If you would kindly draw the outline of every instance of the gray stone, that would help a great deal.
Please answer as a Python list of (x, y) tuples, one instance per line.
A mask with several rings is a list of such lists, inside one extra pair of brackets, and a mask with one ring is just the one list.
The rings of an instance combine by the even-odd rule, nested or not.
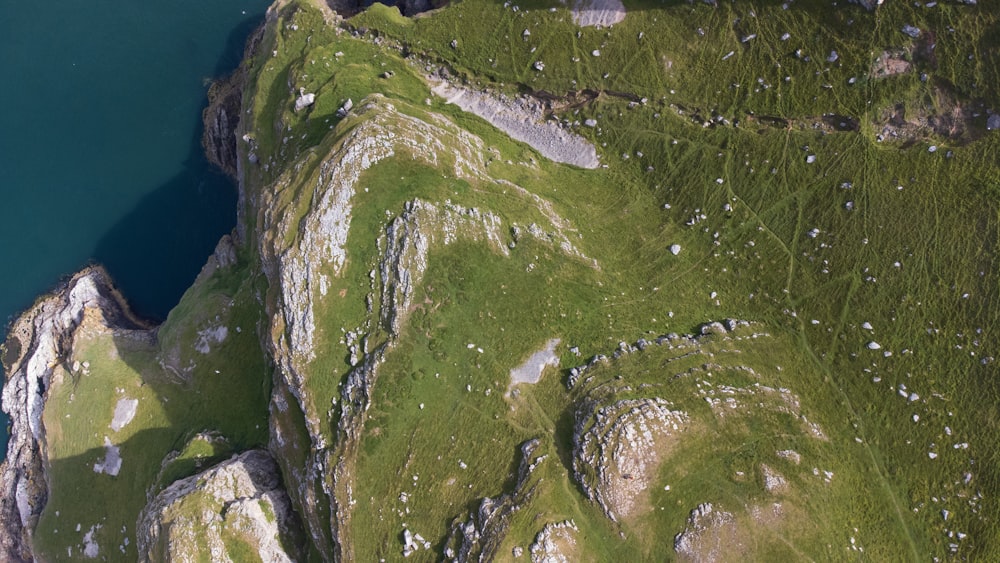
[(315, 102), (315, 94), (311, 93), (303, 93), (296, 99), (294, 108), (296, 112), (300, 112), (306, 108), (313, 105)]
[(341, 108), (338, 109), (336, 113), (337, 116), (342, 118), (346, 116), (350, 111), (353, 107), (353, 103), (352, 99), (348, 98)]

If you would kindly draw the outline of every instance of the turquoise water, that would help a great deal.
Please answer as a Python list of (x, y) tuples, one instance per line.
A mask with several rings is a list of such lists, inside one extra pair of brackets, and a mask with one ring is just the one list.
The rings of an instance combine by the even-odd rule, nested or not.
[(176, 0), (164, 3), (112, 0), (63, 0), (53, 5), (6, 1), (0, 20), (0, 269), (0, 319), (8, 321), (63, 278), (90, 262), (104, 263), (139, 315), (161, 320), (192, 281), (219, 238), (235, 225), (236, 186), (208, 166), (200, 149), (200, 118), (209, 79), (225, 74), (239, 63), (245, 38), (262, 19), (268, 0)]

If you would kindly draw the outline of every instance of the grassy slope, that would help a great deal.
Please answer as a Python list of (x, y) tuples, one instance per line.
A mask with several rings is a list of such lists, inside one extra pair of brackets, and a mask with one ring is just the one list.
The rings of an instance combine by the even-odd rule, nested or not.
[[(995, 504), (997, 448), (992, 444), (997, 389), (983, 360), (996, 352), (994, 252), (997, 230), (995, 136), (962, 147), (938, 138), (905, 149), (876, 143), (870, 120), (896, 101), (917, 109), (945, 79), (959, 93), (996, 101), (995, 16), (984, 9), (941, 4), (933, 11), (892, 3), (873, 16), (856, 8), (801, 1), (787, 10), (772, 2), (708, 5), (629, 3), (630, 17), (610, 30), (576, 29), (561, 4), (525, 3), (516, 12), (496, 2), (469, 0), (412, 21), (378, 5), (349, 23), (377, 32), (476, 81), (559, 93), (587, 88), (645, 96), (649, 103), (629, 110), (625, 99), (607, 95), (565, 117), (598, 119), (598, 128), (580, 130), (598, 144), (608, 168), (587, 172), (554, 165), (431, 95), (412, 65), (394, 50), (334, 32), (316, 9), (292, 4), (270, 28), (251, 67), (255, 142), (262, 167), (247, 166), (251, 188), (286, 182), (290, 194), (313, 181), (319, 159), (337, 139), (335, 110), (372, 92), (447, 115), (495, 149), (490, 175), (510, 180), (547, 199), (580, 230), (579, 248), (602, 263), (598, 272), (540, 243), (522, 241), (507, 259), (467, 242), (435, 250), (402, 341), (383, 366), (358, 463), (354, 528), (359, 559), (398, 556), (403, 522), (439, 546), (449, 525), (482, 498), (509, 488), (520, 441), (540, 436), (549, 458), (541, 467), (540, 495), (513, 523), (507, 546), (526, 546), (544, 523), (572, 517), (581, 529), (581, 545), (597, 558), (666, 556), (672, 545), (639, 532), (652, 530), (669, 539), (697, 503), (717, 499), (736, 507), (762, 499), (760, 483), (735, 480), (735, 467), (752, 467), (789, 438), (803, 454), (838, 475), (828, 487), (775, 462), (796, 485), (789, 503), (804, 515), (800, 527), (789, 524), (753, 552), (762, 557), (801, 553), (817, 558), (843, 558), (851, 535), (878, 557), (946, 553), (949, 530), (968, 533), (960, 552), (985, 559), (996, 556)], [(725, 317), (753, 318), (775, 336), (772, 342), (743, 349), (738, 362), (755, 366), (766, 384), (791, 387), (832, 440), (817, 446), (787, 430), (788, 422), (764, 412), (748, 419), (749, 432), (715, 427), (701, 408), (711, 439), (692, 439), (661, 478), (673, 491), (651, 497), (659, 511), (618, 531), (582, 496), (567, 476), (568, 414), (574, 399), (554, 372), (512, 402), (504, 398), (508, 370), (556, 335), (564, 367), (580, 362), (567, 349), (578, 345), (585, 358), (645, 335), (689, 331), (703, 321)], [(234, 278), (194, 287), (172, 317), (170, 334), (189, 341), (209, 302), (214, 309), (233, 297), (227, 324), (245, 327), (199, 363), (194, 384), (183, 388), (169, 381), (154, 363), (155, 350), (98, 337), (76, 352), (106, 384), (55, 387), (50, 410), (88, 424), (49, 420), (54, 495), (38, 530), (43, 552), (59, 554), (103, 512), (102, 555), (116, 556), (122, 525), (130, 531), (163, 456), (202, 429), (218, 429), (238, 449), (263, 441), (267, 367), (258, 350), (259, 282)], [(386, 215), (414, 197), (491, 209), (509, 223), (538, 221), (536, 211), (494, 185), (464, 183), (399, 157), (371, 169), (364, 178), (348, 249), (352, 260), (330, 295), (347, 288), (346, 298), (322, 311), (318, 324), (332, 333), (363, 323), (366, 280)], [(937, 31), (937, 63), (926, 84), (915, 73), (878, 81), (865, 78), (871, 59), (883, 49), (908, 45), (903, 22)], [(859, 118), (861, 131), (827, 134), (802, 128), (700, 127), (688, 119), (691, 110), (749, 123), (748, 114), (808, 119), (831, 112)], [(93, 473), (117, 387), (142, 401), (121, 451), (126, 463), (118, 479)], [(619, 361), (606, 373), (637, 381), (659, 381), (663, 351)], [(346, 373), (342, 346), (331, 341), (315, 373)], [(311, 394), (316, 405), (329, 405), (339, 378), (315, 378)], [(290, 85), (318, 94), (312, 109), (295, 115)], [(894, 390), (901, 382), (921, 397), (910, 404)], [(530, 68), (535, 59), (547, 62), (541, 74)], [(684, 246), (678, 257), (666, 251), (674, 242)], [(402, 491), (413, 493), (405, 507), (397, 499)], [(987, 497), (969, 506), (977, 490)]]
[[(804, 2), (787, 10), (770, 3), (740, 3), (724, 6), (637, 4), (626, 21), (609, 30), (575, 29), (562, 6), (523, 4), (517, 13), (496, 3), (470, 0), (411, 21), (379, 5), (351, 21), (484, 83), (519, 84), (556, 93), (586, 88), (632, 93), (651, 102), (629, 110), (625, 101), (608, 95), (567, 118), (596, 117), (600, 127), (580, 130), (601, 145), (607, 169), (585, 173), (541, 162), (537, 168), (521, 165), (531, 154), (431, 96), (431, 106), (482, 137), (502, 154), (491, 174), (513, 180), (548, 199), (582, 231), (581, 249), (602, 261), (597, 273), (544, 249), (519, 248), (505, 261), (470, 245), (434, 252), (421, 296), (432, 313), (416, 310), (402, 344), (385, 365), (359, 463), (358, 499), (372, 504), (357, 517), (355, 531), (364, 556), (397, 554), (402, 521), (438, 542), (450, 522), (483, 495), (496, 495), (516, 462), (516, 443), (553, 430), (569, 399), (557, 384), (536, 388), (539, 419), (528, 425), (502, 398), (507, 370), (553, 335), (591, 355), (652, 331), (687, 330), (707, 319), (731, 316), (759, 320), (781, 336), (774, 357), (794, 366), (801, 377), (771, 374), (794, 389), (833, 428), (829, 459), (844, 455), (845, 486), (831, 497), (836, 508), (820, 525), (819, 537), (838, 538), (832, 549), (817, 541), (806, 552), (838, 557), (856, 525), (860, 542), (885, 555), (945, 552), (948, 529), (972, 534), (960, 547), (966, 553), (993, 553), (992, 525), (982, 520), (989, 498), (970, 510), (963, 496), (996, 486), (988, 462), (997, 450), (975, 430), (992, 427), (994, 389), (982, 360), (993, 352), (996, 324), (989, 305), (996, 293), (991, 254), (997, 228), (991, 136), (966, 146), (935, 138), (906, 149), (876, 143), (870, 120), (895, 101), (918, 107), (945, 79), (960, 94), (996, 99), (989, 51), (969, 38), (990, 38), (997, 22), (981, 9), (942, 5), (934, 11), (891, 5), (874, 16), (855, 8)], [(320, 45), (312, 28), (313, 47), (287, 55), (288, 68), (338, 51), (345, 53), (335, 71), (310, 71), (306, 88), (328, 98), (305, 119), (283, 112), (298, 151), (307, 151), (336, 120), (328, 115), (348, 96), (357, 101), (368, 90), (421, 104), (429, 95), (394, 52), (344, 37)], [(416, 195), (489, 208), (516, 222), (520, 211), (488, 189), (453, 184), (404, 162), (376, 166), (363, 181), (371, 193), (359, 197), (351, 255), (371, 256), (385, 209), (398, 213), (402, 201)], [(917, 66), (933, 78), (925, 84), (913, 73), (877, 82), (866, 77), (870, 62), (881, 50), (910, 43), (898, 30), (906, 22), (937, 32), (937, 67)], [(747, 122), (750, 114), (807, 120), (831, 112), (860, 119), (861, 131), (825, 134), (805, 128), (698, 127), (669, 104)], [(553, 515), (574, 516), (604, 542), (615, 536), (590, 507), (561, 495), (546, 495)], [(330, 317), (330, 326), (356, 326), (364, 311), (358, 294)], [(673, 533), (699, 496), (696, 486), (662, 525)], [(343, 287), (362, 287), (370, 263), (347, 271)], [(421, 482), (402, 517), (397, 493), (413, 488), (412, 475)], [(320, 18), (306, 9), (292, 16), (301, 30)], [(894, 392), (902, 382), (922, 397), (911, 404)], [(954, 151), (954, 159), (926, 151), (930, 142)], [(966, 470), (974, 474), (972, 487), (957, 486)], [(674, 242), (685, 247), (679, 258), (665, 252)], [(277, 106), (267, 98), (262, 126)], [(522, 546), (540, 523), (523, 527)], [(535, 59), (547, 62), (544, 73), (530, 69)], [(876, 353), (865, 347), (874, 338), (884, 347)], [(387, 68), (397, 74), (390, 80), (377, 78)], [(825, 62), (831, 49), (839, 53), (837, 63)], [(706, 217), (690, 228), (685, 222), (703, 213)], [(943, 523), (939, 511), (946, 506), (953, 515)], [(865, 321), (875, 326), (874, 336), (859, 326)], [(815, 501), (810, 514), (830, 507)], [(970, 451), (951, 448), (968, 440)], [(800, 47), (810, 61), (792, 55)], [(456, 470), (458, 457), (471, 466)]]
[[(241, 450), (265, 444), (267, 436), (267, 401), (270, 385), (269, 365), (261, 352), (257, 332), (261, 309), (254, 293), (260, 290), (260, 277), (239, 281), (245, 274), (245, 266), (235, 271), (221, 271), (191, 287), (160, 331), (160, 341), (175, 343), (181, 347), (180, 365), (196, 364), (189, 382), (181, 383), (158, 364), (159, 347), (89, 328), (79, 335), (72, 359), (89, 364), (89, 374), (64, 374), (52, 387), (45, 419), (50, 466), (51, 495), (36, 532), (36, 545), (42, 557), (66, 558), (70, 547), (74, 557), (80, 557), (83, 537), (93, 525), (100, 525), (93, 537), (106, 560), (135, 560), (135, 523), (149, 492), (154, 494), (177, 478), (188, 476), (226, 452), (211, 446), (206, 449), (188, 441), (201, 431), (215, 431), (234, 449)], [(93, 472), (93, 465), (103, 459), (105, 435), (121, 447), (122, 467), (117, 477)], [(193, 349), (198, 330), (220, 324), (230, 328), (226, 340), (204, 355)], [(120, 397), (140, 400), (134, 420), (117, 433), (108, 428)], [(182, 454), (166, 468), (161, 468), (161, 461), (174, 449)]]

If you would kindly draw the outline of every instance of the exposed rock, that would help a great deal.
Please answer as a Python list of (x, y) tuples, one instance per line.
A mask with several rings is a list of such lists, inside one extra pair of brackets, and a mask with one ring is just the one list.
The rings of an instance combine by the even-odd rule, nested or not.
[(796, 465), (799, 465), (801, 461), (801, 455), (797, 452), (793, 450), (783, 450), (776, 452), (777, 456), (790, 461)]
[(571, 8), (573, 20), (578, 26), (584, 27), (588, 26), (605, 27), (621, 22), (626, 17), (626, 9), (620, 0), (574, 0)]
[(120, 398), (116, 404), (110, 428), (115, 432), (119, 431), (130, 423), (134, 417), (139, 403), (138, 399)]
[[(697, 335), (679, 335), (675, 333), (671, 333), (659, 336), (652, 342), (659, 346), (664, 345), (671, 347), (678, 345), (687, 346), (697, 346), (700, 338), (708, 337), (730, 333), (741, 327), (748, 327), (752, 324), (748, 321), (735, 319), (724, 319), (722, 322), (714, 321), (698, 326)], [(581, 379), (590, 369), (607, 361), (607, 357), (600, 354), (593, 357), (587, 364), (570, 368), (566, 385), (569, 389), (573, 389)], [(625, 353), (634, 349), (643, 350), (651, 343), (642, 338), (633, 346), (620, 343), (619, 348), (612, 354), (616, 358)], [(760, 333), (749, 336), (753, 338), (768, 334)]]
[(560, 343), (560, 339), (555, 338), (547, 341), (545, 347), (531, 355), (523, 364), (511, 370), (510, 374), (511, 378), (510, 386), (522, 383), (536, 384), (540, 379), (542, 374), (546, 367), (550, 366), (557, 367), (559, 364), (559, 358), (555, 353), (556, 346)]
[(196, 560), (206, 555), (205, 546), (209, 549), (213, 560), (229, 560), (225, 545), (235, 539), (247, 545), (265, 562), (288, 562), (301, 560), (305, 555), (298, 531), (300, 526), (287, 495), (281, 486), (281, 476), (275, 463), (267, 453), (256, 449), (232, 458), (196, 475), (177, 481), (162, 491), (142, 510), (137, 525), (137, 545), (140, 561)]
[(113, 476), (118, 476), (122, 465), (122, 460), (119, 447), (111, 442), (109, 438), (105, 435), (104, 440), (105, 457), (94, 465), (93, 469), (95, 473), (104, 473)]
[[(433, 86), (432, 91), (448, 103), (457, 105), (463, 110), (474, 114), (488, 121), (514, 139), (530, 145), (545, 157), (554, 161), (592, 169), (600, 164), (596, 150), (592, 144), (582, 137), (561, 127), (558, 122), (546, 119), (545, 108), (541, 102), (525, 96), (511, 98), (486, 92), (474, 91), (442, 80)], [(536, 61), (535, 70), (542, 70), (545, 66)]]
[(884, 0), (848, 0), (852, 3), (857, 4), (861, 6), (870, 11), (875, 10), (878, 6), (882, 5)]
[(910, 53), (900, 50), (882, 52), (873, 64), (869, 74), (873, 78), (881, 78), (906, 73), (911, 69), (911, 64), (907, 59)]
[(247, 41), (242, 64), (228, 76), (212, 83), (208, 93), (208, 105), (202, 113), (204, 127), (201, 140), (207, 159), (233, 179), (237, 179), (238, 156), (237, 131), (239, 127), (242, 104), (242, 93), (247, 81), (246, 65), (263, 36), (264, 26), (260, 25)]
[[(290, 205), (309, 210), (302, 217), (286, 212), (287, 205), (273, 200), (278, 197), (287, 198), (291, 187), (286, 177), (260, 195), (261, 218), (257, 222), (263, 267), (276, 298), (268, 304), (272, 321), (270, 347), (276, 366), (272, 412), (292, 409), (289, 401), (296, 402), (310, 440), (296, 445), (306, 454), (306, 464), (294, 470), (287, 468), (290, 492), (317, 547), (334, 559), (352, 559), (350, 540), (339, 531), (347, 529), (351, 511), (352, 465), (357, 453), (357, 440), (384, 355), (393, 346), (422, 275), (430, 247), (463, 239), (487, 244), (499, 255), (508, 255), (501, 219), (495, 214), (446, 202), (437, 205), (420, 200), (407, 201), (401, 215), (390, 221), (378, 245), (382, 252), (372, 276), (372, 291), (380, 298), (369, 302), (373, 313), (357, 331), (351, 350), (353, 366), (346, 373), (326, 374), (345, 378), (329, 415), (334, 421), (333, 444), (328, 437), (327, 416), (306, 392), (310, 362), (316, 357), (316, 307), (326, 299), (333, 279), (339, 277), (348, 260), (346, 247), (355, 191), (361, 174), (384, 159), (403, 153), (424, 164), (452, 171), (457, 178), (489, 185), (501, 184), (490, 179), (483, 156), (486, 152), (483, 141), (459, 128), (447, 118), (431, 113), (421, 120), (399, 110), (380, 95), (369, 96), (351, 111), (354, 119), (343, 121), (340, 140), (319, 164), (316, 184), (298, 187)], [(556, 230), (548, 240), (567, 253), (577, 252), (561, 232), (571, 229), (542, 198), (529, 198), (524, 189), (507, 182), (501, 188), (534, 203)], [(272, 419), (272, 447), (280, 451), (296, 433)], [(377, 331), (382, 341), (369, 341), (367, 335)]]
[(530, 557), (532, 563), (570, 563), (581, 560), (576, 549), (576, 535), (579, 531), (573, 520), (547, 524), (537, 535), (534, 542), (530, 547)]
[(352, 108), (353, 108), (354, 104), (352, 99), (348, 98), (342, 106), (337, 110), (336, 115), (341, 118), (346, 117)]
[[(397, 6), (403, 16), (415, 16), (419, 14), (433, 9), (442, 7), (448, 3), (448, 0), (386, 0), (384, 4)], [(326, 0), (326, 5), (344, 18), (348, 18), (362, 11), (372, 3), (360, 0)]]
[(49, 296), (39, 301), (13, 324), (2, 348), (2, 357), (7, 380), (3, 390), (2, 407), (11, 419), (11, 433), (6, 456), (0, 468), (0, 561), (17, 561), (33, 559), (31, 538), (39, 517), (47, 501), (46, 450), (42, 415), (54, 370), (70, 367), (62, 365), (71, 355), (75, 331), (87, 317), (107, 328), (122, 332), (146, 330), (147, 325), (132, 315), (103, 269), (92, 267), (80, 272)]
[(987, 130), (993, 131), (994, 130), (1000, 129), (1000, 114), (994, 113), (989, 115), (987, 119)]
[(765, 489), (772, 494), (784, 491), (788, 485), (787, 481), (782, 475), (766, 465), (762, 464), (760, 469)]
[(674, 548), (680, 559), (705, 562), (723, 561), (742, 550), (737, 533), (735, 517), (731, 513), (715, 509), (711, 503), (704, 503), (695, 508), (690, 515), (685, 530), (675, 536)]
[(295, 100), (294, 107), (294, 112), (300, 112), (308, 107), (312, 106), (315, 102), (316, 95), (313, 93), (303, 93)]
[(875, 120), (878, 141), (898, 141), (908, 145), (915, 141), (922, 141), (934, 136), (946, 138), (952, 141), (963, 143), (973, 141), (982, 134), (982, 113), (986, 113), (982, 103), (963, 99), (953, 92), (945, 84), (932, 91), (933, 99), (917, 106), (907, 106), (901, 103), (885, 109)]
[(613, 522), (636, 514), (643, 508), (640, 497), (647, 490), (661, 463), (687, 425), (689, 418), (685, 412), (669, 410), (670, 403), (660, 398), (622, 400), (603, 406), (593, 399), (586, 400), (577, 410), (575, 417), (573, 462), (574, 476), (587, 496), (598, 503)]
[(544, 458), (533, 459), (534, 454), (539, 445), (539, 440), (529, 440), (520, 445), (521, 459), (514, 488), (511, 492), (495, 498), (483, 498), (476, 512), (470, 514), (467, 521), (455, 521), (447, 543), (448, 548), (445, 552), (453, 554), (446, 559), (460, 562), (481, 561), (493, 561), (497, 556), (501, 545), (506, 536), (512, 515), (531, 500), (536, 486), (529, 481), (532, 472)]

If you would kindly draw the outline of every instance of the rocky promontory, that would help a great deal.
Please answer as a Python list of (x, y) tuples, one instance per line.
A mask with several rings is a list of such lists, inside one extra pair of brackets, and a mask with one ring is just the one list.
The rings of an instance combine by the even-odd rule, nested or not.
[(77, 330), (86, 318), (110, 331), (120, 332), (131, 337), (147, 338), (148, 325), (133, 315), (103, 269), (91, 266), (59, 286), (52, 294), (41, 299), (12, 325), (2, 349), (3, 367), (7, 377), (3, 392), (2, 408), (11, 419), (11, 438), (8, 444), (6, 456), (0, 469), (0, 559), (14, 561), (33, 560), (32, 538), (35, 527), (48, 499), (46, 433), (42, 417), (55, 368), (69, 369)]

